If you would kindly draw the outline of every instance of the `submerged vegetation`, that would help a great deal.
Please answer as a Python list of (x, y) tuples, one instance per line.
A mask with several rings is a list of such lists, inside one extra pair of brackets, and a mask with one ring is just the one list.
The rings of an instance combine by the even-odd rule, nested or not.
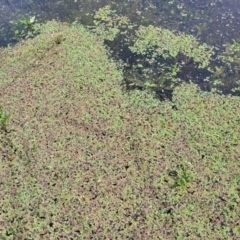
[(12, 21), (8, 22), (11, 24), (11, 28), (14, 32), (14, 38), (18, 41), (36, 36), (36, 35), (40, 33), (34, 28), (34, 26), (36, 23), (35, 16), (30, 16), (32, 17), (23, 17), (23, 18), (19, 20)]
[[(168, 100), (161, 102), (147, 91), (134, 90), (130, 92), (121, 91), (125, 65), (112, 59), (111, 54), (104, 45), (103, 35), (91, 32), (79, 24), (70, 25), (53, 21), (38, 27), (41, 34), (32, 39), (25, 40), (13, 47), (2, 48), (0, 52), (0, 105), (7, 113), (1, 111), (1, 117), (4, 127), (0, 131), (0, 239), (175, 239), (238, 239), (240, 235), (240, 193), (239, 189), (240, 179), (240, 126), (239, 122), (240, 98), (201, 91), (195, 84), (182, 83), (174, 89), (172, 101)], [(115, 19), (122, 28), (127, 19)], [(176, 66), (172, 64), (171, 71), (173, 77), (178, 70)], [(176, 56), (169, 47), (165, 54)], [(201, 45), (192, 40), (196, 48)], [(193, 50), (185, 55), (200, 52)], [(162, 30), (158, 28), (152, 32), (157, 33)], [(152, 82), (148, 82), (147, 87), (151, 87)], [(150, 28), (142, 27), (144, 31)]]

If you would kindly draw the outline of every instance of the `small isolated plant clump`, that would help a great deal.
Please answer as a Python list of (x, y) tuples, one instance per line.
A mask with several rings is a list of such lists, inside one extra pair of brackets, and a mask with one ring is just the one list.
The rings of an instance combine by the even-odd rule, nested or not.
[[(80, 25), (69, 26), (55, 21), (51, 21), (41, 26), (41, 35), (0, 51), (0, 105), (12, 114), (11, 129), (8, 133), (0, 131), (0, 204), (1, 210), (0, 239), (170, 239), (238, 239), (240, 235), (239, 181), (240, 133), (239, 117), (240, 99), (236, 97), (227, 97), (210, 93), (202, 93), (195, 84), (182, 84), (174, 90), (172, 101), (159, 102), (147, 91), (136, 90), (129, 92), (122, 92), (123, 73), (119, 63), (112, 60), (103, 43), (103, 39)], [(6, 122), (6, 114), (1, 112), (2, 120)]]
[[(194, 179), (192, 175), (189, 170), (187, 170), (188, 167), (186, 163), (180, 165), (180, 171), (173, 170), (169, 172), (169, 176), (171, 176), (173, 177), (175, 181), (173, 185), (173, 187), (185, 187)], [(189, 162), (188, 164), (190, 164)]]
[(6, 114), (4, 110), (2, 110), (4, 109), (0, 107), (0, 127), (1, 129), (6, 131), (7, 130), (6, 128), (6, 124), (9, 119), (11, 116), (10, 114)]
[(31, 38), (35, 36), (40, 33), (39, 32), (37, 26), (37, 21), (35, 16), (33, 16), (27, 17), (25, 16), (18, 20), (10, 21), (11, 30), (14, 32), (15, 38), (15, 39), (19, 41), (23, 39)]
[(110, 6), (109, 5), (99, 9), (94, 16), (94, 27), (92, 27), (92, 32), (96, 33), (101, 38), (106, 40), (113, 41), (117, 35), (121, 33), (122, 35), (123, 30), (130, 29), (132, 29), (133, 25), (134, 24), (131, 24), (129, 19), (125, 16), (121, 16), (116, 13), (116, 10), (112, 10)]

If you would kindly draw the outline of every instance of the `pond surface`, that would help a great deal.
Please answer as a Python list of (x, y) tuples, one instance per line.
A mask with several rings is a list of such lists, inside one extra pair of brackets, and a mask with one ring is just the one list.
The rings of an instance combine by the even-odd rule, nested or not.
[[(98, 9), (107, 5), (111, 5), (114, 9), (118, 10), (121, 14), (126, 15), (132, 19), (136, 19), (136, 14), (144, 16), (147, 20), (155, 25), (178, 31), (184, 32), (193, 35), (199, 39), (209, 44), (221, 47), (223, 43), (229, 42), (233, 39), (240, 39), (240, 1), (234, 0), (150, 0), (124, 0), (119, 3), (116, 1), (66, 0), (9, 0), (1, 0), (0, 15), (0, 27), (3, 33), (3, 28), (8, 29), (10, 21), (20, 19), (24, 16), (36, 16), (39, 22), (54, 19), (58, 19), (62, 21), (72, 21), (76, 19), (81, 20), (85, 23), (92, 18), (88, 16)], [(7, 39), (1, 34), (0, 43), (3, 46), (12, 41), (10, 37)]]
[[(134, 23), (146, 25), (151, 24), (157, 27), (165, 28), (177, 33), (180, 32), (192, 35), (202, 42), (214, 47), (215, 56), (224, 51), (226, 43), (232, 43), (233, 38), (236, 42), (240, 42), (240, 1), (236, 0), (139, 0), (122, 0), (120, 4), (119, 1), (95, 0), (1, 0), (0, 15), (0, 46), (6, 46), (17, 42), (16, 33), (13, 22), (21, 19), (34, 16), (37, 22), (43, 22), (54, 19), (66, 22), (71, 22), (78, 21), (86, 25), (92, 25), (94, 12), (104, 6), (109, 5), (119, 14), (127, 16)], [(213, 85), (208, 82), (213, 81), (211, 73), (207, 70), (194, 70), (188, 71), (189, 65), (178, 75), (185, 81), (195, 81), (204, 90), (210, 91)], [(218, 75), (218, 78), (232, 78), (230, 82), (236, 82), (238, 78), (238, 70), (233, 74), (228, 68), (224, 68), (224, 73)], [(233, 84), (229, 88), (225, 85), (221, 89), (221, 93), (239, 95), (240, 91), (230, 92)], [(126, 53), (117, 54), (123, 60), (128, 62), (131, 57), (132, 64), (137, 61), (136, 56), (126, 57)], [(220, 68), (222, 65), (215, 62), (213, 68)], [(120, 51), (117, 48), (112, 45), (111, 46), (114, 51)], [(135, 77), (141, 78), (141, 74), (138, 72)], [(233, 66), (238, 69), (239, 66)], [(208, 81), (203, 80), (208, 78)]]

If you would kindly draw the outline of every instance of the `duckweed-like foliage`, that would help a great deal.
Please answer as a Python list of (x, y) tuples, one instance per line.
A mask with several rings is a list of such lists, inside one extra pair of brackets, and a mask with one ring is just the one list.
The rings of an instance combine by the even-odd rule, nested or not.
[(113, 11), (109, 5), (108, 5), (104, 7), (99, 9), (94, 16), (94, 24), (95, 24), (93, 32), (95, 32), (100, 37), (103, 39), (113, 41), (116, 36), (121, 32), (120, 29), (132, 28), (131, 27), (132, 25), (127, 17), (118, 15), (114, 9)]
[(224, 53), (219, 56), (218, 55), (218, 59), (220, 59), (224, 62), (228, 64), (233, 63), (235, 63), (240, 64), (240, 45), (237, 41), (233, 40), (233, 41), (234, 42), (225, 44), (225, 49)]
[(234, 40), (230, 43), (226, 43), (225, 46), (225, 50), (217, 56), (216, 60), (218, 63), (216, 67), (212, 69), (210, 69), (213, 73), (211, 77), (212, 89), (212, 91), (221, 92), (219, 93), (223, 92), (226, 94), (233, 94), (239, 96), (240, 92), (239, 68), (240, 64), (240, 43)]
[[(240, 100), (236, 97), (227, 97), (210, 93), (202, 93), (194, 84), (178, 86), (174, 92), (173, 101), (159, 102), (147, 92), (134, 91), (126, 93), (121, 91), (122, 73), (117, 64), (111, 60), (102, 43), (102, 39), (90, 33), (81, 25), (69, 26), (53, 21), (41, 26), (41, 34), (33, 39), (29, 39), (11, 48), (0, 49), (0, 105), (12, 115), (7, 131), (0, 131), (0, 239), (175, 239), (238, 239), (240, 235), (239, 221), (240, 211), (239, 177), (240, 137), (239, 116)], [(174, 171), (178, 173), (178, 178), (173, 178), (170, 173)], [(187, 171), (180, 167), (188, 161)], [(60, 35), (62, 40), (56, 42)]]
[(134, 52), (145, 55), (151, 54), (152, 62), (156, 57), (161, 56), (166, 59), (170, 57), (174, 58), (180, 53), (181, 53), (194, 60), (197, 64), (198, 62), (200, 68), (205, 68), (209, 64), (211, 57), (213, 53), (213, 48), (205, 44), (200, 44), (194, 37), (190, 35), (182, 34), (177, 35), (167, 29), (164, 29), (150, 25), (146, 27), (144, 26), (140, 26), (136, 33), (137, 39), (133, 46), (129, 48)]
[[(150, 25), (148, 26), (136, 25), (130, 22), (128, 18), (117, 13), (117, 10), (112, 10), (110, 6), (107, 6), (99, 9), (95, 14), (94, 26), (89, 27), (93, 33), (95, 33), (104, 40), (114, 42), (110, 44), (113, 48), (113, 54), (117, 59), (120, 54), (123, 59), (131, 59), (129, 64), (125, 63), (126, 70), (124, 76), (128, 86), (133, 86), (153, 92), (162, 92), (163, 96), (165, 95), (165, 91), (171, 93), (175, 87), (185, 80), (190, 81), (187, 76), (184, 80), (178, 77), (181, 76), (186, 75), (187, 64), (193, 65), (189, 68), (204, 69), (209, 65), (213, 54), (213, 47), (211, 47), (206, 44), (200, 44), (194, 36), (183, 34), (184, 33), (177, 34), (167, 29), (164, 29)], [(193, 60), (194, 64), (190, 64)]]

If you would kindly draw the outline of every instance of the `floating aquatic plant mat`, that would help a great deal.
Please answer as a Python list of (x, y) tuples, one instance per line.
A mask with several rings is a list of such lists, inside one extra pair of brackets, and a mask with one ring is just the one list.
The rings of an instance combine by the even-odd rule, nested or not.
[(29, 39), (12, 47), (0, 49), (0, 97), (1, 115), (0, 148), (0, 239), (7, 239), (239, 239), (240, 235), (239, 215), (240, 185), (240, 131), (239, 98), (200, 92), (196, 86), (185, 84), (175, 89), (172, 101), (160, 102), (146, 92), (137, 90), (126, 93), (121, 91), (122, 74), (120, 64), (113, 61), (100, 40), (81, 26), (69, 26), (52, 21), (41, 27), (41, 34), (33, 39)]

